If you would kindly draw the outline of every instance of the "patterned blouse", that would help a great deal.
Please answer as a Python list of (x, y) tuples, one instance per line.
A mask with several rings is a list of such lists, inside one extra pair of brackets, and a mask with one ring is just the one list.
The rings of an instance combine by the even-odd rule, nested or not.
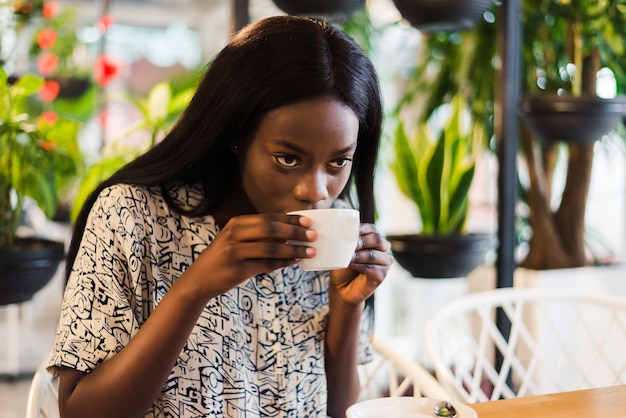
[[(257, 275), (230, 291), (209, 301), (191, 333), (159, 396), (144, 417), (326, 417), (327, 393), (324, 365), (325, 322), (328, 310), (328, 272), (305, 272), (296, 265), (268, 273)], [(173, 283), (211, 242), (220, 230), (213, 217), (187, 217), (170, 210), (159, 188), (147, 188), (125, 185), (116, 185), (102, 191), (91, 211), (65, 295), (53, 355), (49, 364), (51, 372), (63, 366), (87, 373), (122, 349), (143, 324)], [(174, 190), (175, 200), (187, 207), (196, 206), (202, 197), (200, 189), (181, 185)], [(368, 317), (364, 315), (361, 337), (360, 360), (367, 362), (371, 355), (367, 335)]]

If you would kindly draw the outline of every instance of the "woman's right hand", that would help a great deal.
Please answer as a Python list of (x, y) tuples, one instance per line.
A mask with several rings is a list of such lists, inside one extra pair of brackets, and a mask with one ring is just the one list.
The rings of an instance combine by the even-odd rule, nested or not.
[(317, 232), (311, 229), (311, 219), (299, 215), (277, 214), (256, 214), (232, 217), (189, 269), (201, 269), (193, 274), (208, 278), (202, 282), (200, 291), (206, 296), (212, 297), (226, 292), (254, 275), (295, 264), (303, 258), (314, 257), (316, 250), (312, 247), (287, 242), (295, 241), (311, 242), (317, 240)]

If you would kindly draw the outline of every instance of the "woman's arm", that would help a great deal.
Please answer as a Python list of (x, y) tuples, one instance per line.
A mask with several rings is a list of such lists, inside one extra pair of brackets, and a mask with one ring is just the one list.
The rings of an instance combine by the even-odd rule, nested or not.
[(301, 258), (314, 256), (314, 250), (306, 247), (284, 244), (287, 240), (311, 241), (315, 239), (315, 234), (306, 234), (311, 221), (297, 216), (279, 215), (249, 215), (231, 219), (208, 247), (172, 286), (136, 334), (124, 348), (83, 377), (77, 370), (62, 368), (60, 372), (59, 405), (62, 418), (141, 417), (159, 395), (186, 341), (205, 305), (211, 298), (226, 292), (254, 275), (296, 263)]
[(329, 291), (329, 310), (326, 340), (325, 363), (328, 392), (328, 415), (334, 418), (344, 418), (346, 409), (358, 399), (360, 385), (357, 368), (358, 364), (358, 344), (365, 299), (372, 295), (385, 278), (393, 259), (389, 252), (390, 245), (372, 224), (361, 224), (359, 242), (352, 262), (348, 268), (331, 272)]
[(60, 372), (59, 404), (62, 417), (140, 417), (158, 396), (197, 319), (205, 305), (204, 297), (199, 297), (199, 293), (194, 292), (192, 282), (200, 279), (192, 267), (171, 288), (145, 323), (125, 348), (81, 379), (81, 374), (71, 369), (65, 369)]
[(329, 291), (329, 303), (330, 307), (326, 339), (325, 356), (325, 363), (328, 393), (328, 415), (333, 418), (344, 418), (346, 409), (358, 399), (360, 386), (359, 377), (357, 372), (358, 360), (358, 345), (361, 323), (361, 316), (363, 311), (364, 303), (353, 305), (345, 304), (331, 287)]

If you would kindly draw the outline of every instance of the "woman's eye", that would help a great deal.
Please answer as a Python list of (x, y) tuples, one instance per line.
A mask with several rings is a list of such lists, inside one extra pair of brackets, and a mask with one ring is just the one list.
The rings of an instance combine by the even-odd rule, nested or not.
[(282, 166), (287, 167), (293, 167), (297, 166), (298, 162), (297, 158), (291, 155), (276, 155), (278, 156), (274, 156), (275, 160)]
[(331, 165), (336, 168), (342, 168), (349, 164), (351, 161), (352, 163), (352, 158), (346, 157), (342, 158), (340, 158), (335, 160), (331, 162)]

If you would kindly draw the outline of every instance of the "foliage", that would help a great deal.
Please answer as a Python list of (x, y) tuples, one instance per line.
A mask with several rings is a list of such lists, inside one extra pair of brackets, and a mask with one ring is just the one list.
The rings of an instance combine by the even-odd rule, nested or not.
[(372, 39), (375, 30), (371, 22), (366, 6), (364, 5), (353, 13), (348, 19), (341, 23), (340, 28), (354, 39), (364, 50), (367, 54), (371, 56), (373, 50)]
[[(599, 90), (597, 81), (599, 70), (612, 72), (616, 78), (615, 94), (624, 94), (626, 67), (623, 40), (626, 36), (626, 0), (524, 0), (522, 18), (524, 46), (522, 54), (523, 91), (529, 95), (545, 94), (552, 95), (591, 96), (602, 95), (610, 98), (613, 92)], [(529, 177), (520, 196), (525, 197), (532, 231), (527, 254), (519, 265), (537, 269), (578, 267), (592, 262), (588, 255), (596, 250), (589, 246), (590, 229), (585, 225), (585, 214), (594, 156), (593, 143), (581, 144), (562, 142), (557, 144), (539, 140), (526, 130), (522, 130), (520, 140)], [(558, 194), (553, 190), (557, 160), (560, 164), (566, 161), (567, 177), (557, 203), (553, 197)]]
[(59, 189), (74, 177), (82, 157), (76, 140), (79, 124), (69, 120), (61, 119), (50, 113), (35, 115), (27, 112), (27, 98), (39, 92), (45, 83), (41, 77), (31, 74), (24, 75), (13, 84), (9, 82), (6, 72), (0, 67), (0, 248), (8, 248), (12, 246), (21, 217), (24, 199), (28, 197), (34, 199), (49, 218), (56, 212)]
[[(30, 57), (39, 60), (38, 67), (43, 76), (48, 76), (53, 74), (57, 76), (76, 76), (89, 77), (91, 69), (91, 61), (85, 44), (80, 41), (77, 34), (79, 29), (78, 18), (78, 10), (73, 7), (65, 7), (43, 17), (35, 29), (29, 52)], [(42, 62), (45, 57), (54, 57), (54, 68), (45, 68)], [(52, 4), (52, 1), (45, 4)]]
[[(79, 19), (78, 7), (74, 5), (60, 4), (56, 1), (48, 0), (28, 1), (16, 0), (0, 1), (0, 63), (10, 76), (19, 76), (26, 72), (38, 73), (47, 81), (39, 96), (40, 101), (31, 101), (32, 112), (41, 112), (42, 106), (63, 116), (83, 122), (87, 122), (99, 108), (101, 90), (121, 74), (123, 64), (102, 53), (102, 39), (114, 22), (110, 15), (102, 15), (94, 24), (83, 24)], [(79, 33), (84, 30), (91, 34), (89, 40), (79, 37)], [(21, 45), (28, 45), (28, 50), (22, 50)], [(1, 42), (4, 34), (9, 42)], [(21, 38), (20, 42), (10, 41)]]
[[(398, 112), (415, 105), (417, 101), (421, 102), (416, 119), (421, 122), (428, 120), (438, 107), (449, 102), (454, 95), (461, 95), (468, 104), (473, 118), (488, 122), (492, 122), (495, 85), (494, 55), (495, 51), (495, 25), (492, 19), (482, 19), (473, 29), (460, 32), (439, 32), (423, 34), (422, 46), (416, 55), (414, 66), (407, 75), (398, 106)], [(493, 124), (484, 122), (484, 144), (493, 136)]]
[(469, 191), (473, 177), (478, 149), (483, 149), (480, 145), (482, 128), (480, 122), (475, 121), (471, 127), (467, 125), (469, 113), (468, 107), (460, 96), (455, 96), (451, 102), (452, 114), (443, 125), (439, 135), (432, 136), (426, 123), (419, 124), (417, 132), (409, 139), (400, 120), (397, 126), (395, 140), (395, 148), (396, 158), (393, 165), (393, 170), (401, 191), (417, 205), (422, 223), (422, 233), (426, 235), (439, 235), (465, 233), (465, 224), (469, 207)]
[(617, 92), (623, 92), (626, 81), (626, 55), (623, 41), (626, 37), (626, 0), (523, 0), (522, 5), (522, 19), (524, 42), (523, 54), (524, 90), (529, 93), (566, 91), (576, 96), (581, 94), (583, 60), (597, 53), (602, 65), (609, 67), (615, 74), (618, 84)]
[[(75, 219), (88, 196), (97, 186), (101, 182), (109, 177), (121, 167), (155, 145), (158, 141), (172, 125), (190, 101), (196, 87), (188, 87), (174, 94), (169, 81), (163, 81), (154, 86), (145, 98), (137, 98), (131, 95), (124, 95), (123, 99), (137, 108), (143, 116), (136, 123), (125, 130), (119, 137), (108, 143), (102, 151), (102, 158), (89, 167), (80, 185), (71, 210), (71, 218)], [(143, 146), (130, 146), (123, 141), (138, 131), (146, 132), (150, 140)]]
[[(521, 71), (523, 82), (522, 93), (533, 94), (541, 93), (578, 95), (595, 93), (595, 71), (606, 66), (613, 72), (617, 81), (616, 94), (624, 94), (626, 84), (626, 57), (623, 40), (626, 36), (626, 0), (522, 0), (521, 22), (522, 26)], [(492, 10), (494, 19), (479, 22), (474, 28), (466, 32), (434, 33), (424, 38), (422, 54), (418, 55), (416, 68), (407, 81), (400, 107), (405, 107), (416, 97), (421, 98), (419, 119), (427, 120), (439, 105), (448, 101), (451, 96), (461, 93), (467, 100), (475, 117), (485, 122), (486, 136), (491, 139), (493, 131), (493, 108), (496, 80), (493, 64), (499, 61), (495, 49), (496, 25), (492, 23), (500, 19), (500, 7)], [(532, 153), (525, 149), (521, 154), (529, 165), (533, 160), (537, 167), (529, 168), (531, 181), (539, 182), (537, 188), (545, 193), (545, 208), (551, 208), (554, 202), (550, 199), (556, 156), (556, 147), (548, 145), (543, 141), (534, 141)], [(574, 163), (569, 169), (567, 183), (575, 192), (572, 196), (583, 193), (586, 185), (573, 186), (576, 179), (580, 180), (582, 172), (592, 167)], [(557, 259), (552, 250), (572, 242), (568, 237), (552, 234), (560, 241), (547, 244), (550, 254), (547, 258)], [(520, 203), (528, 202), (528, 185), (520, 183)], [(547, 213), (548, 223), (554, 222), (557, 216), (565, 216), (568, 211), (558, 210)], [(544, 222), (532, 235), (536, 237), (549, 231)], [(566, 230), (571, 230), (576, 222), (570, 219), (560, 221), (560, 225), (567, 225)], [(521, 143), (525, 145), (530, 135), (523, 129)], [(545, 214), (533, 211), (532, 218), (536, 221)], [(567, 207), (562, 199), (559, 208)], [(522, 242), (529, 239), (520, 235)]]
[[(495, 36), (486, 36), (493, 33), (494, 22), (483, 20), (471, 30), (460, 32), (423, 34), (423, 45), (417, 56), (415, 66), (406, 78), (394, 116), (397, 122), (394, 134), (395, 156), (393, 163), (394, 174), (402, 192), (417, 205), (422, 223), (422, 234), (440, 234), (465, 233), (465, 225), (469, 207), (469, 190), (472, 181), (477, 154), (488, 147), (488, 143), (493, 134), (493, 92), (495, 88), (495, 71), (492, 63), (495, 50)], [(426, 127), (437, 122), (442, 107), (452, 107), (453, 113), (443, 124), (439, 135), (433, 138)], [(417, 129), (410, 140), (404, 130), (409, 124)]]

